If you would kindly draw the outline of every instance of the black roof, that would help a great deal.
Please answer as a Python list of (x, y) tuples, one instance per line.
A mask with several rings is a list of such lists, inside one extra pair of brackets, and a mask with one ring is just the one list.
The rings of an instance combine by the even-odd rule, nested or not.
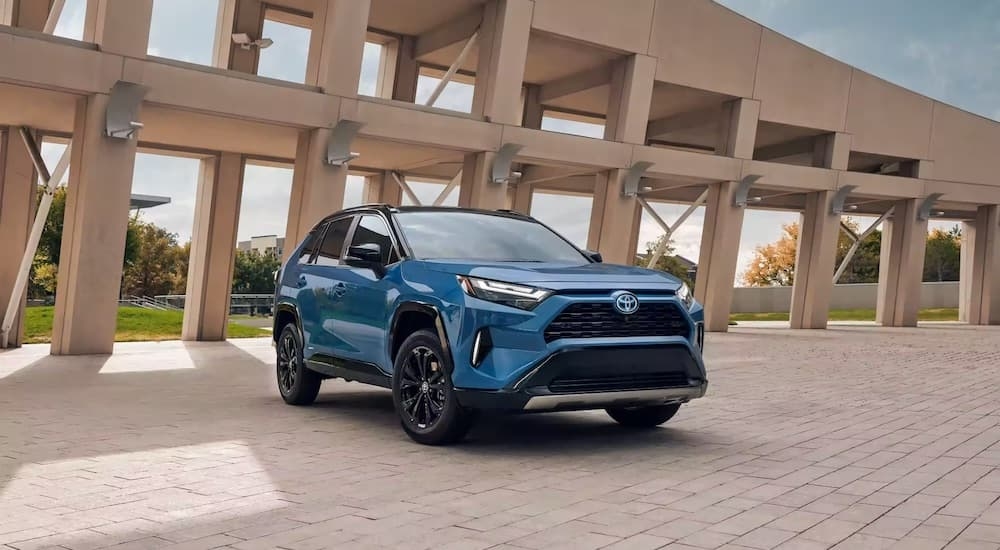
[(380, 203), (362, 205), (341, 210), (333, 213), (325, 217), (320, 224), (332, 218), (347, 214), (376, 211), (388, 216), (394, 213), (405, 212), (418, 212), (429, 211), (452, 212), (463, 212), (510, 217), (514, 217), (524, 219), (534, 219), (529, 216), (519, 212), (503, 209), (497, 210), (493, 210), (446, 206), (396, 206)]

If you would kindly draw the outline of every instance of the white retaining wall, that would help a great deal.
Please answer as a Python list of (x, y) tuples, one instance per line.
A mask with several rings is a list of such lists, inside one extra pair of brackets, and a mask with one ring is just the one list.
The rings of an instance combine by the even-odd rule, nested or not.
[[(732, 313), (755, 313), (786, 312), (790, 310), (792, 287), (736, 287), (732, 307)], [(877, 283), (866, 284), (843, 284), (834, 286), (831, 301), (831, 310), (860, 309), (875, 309), (877, 298)], [(959, 308), (959, 282), (923, 282), (921, 297), (921, 308)]]

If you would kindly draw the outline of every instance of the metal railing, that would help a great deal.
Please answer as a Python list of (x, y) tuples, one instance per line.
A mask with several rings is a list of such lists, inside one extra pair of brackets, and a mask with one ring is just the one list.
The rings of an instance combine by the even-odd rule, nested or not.
[[(271, 315), (274, 305), (274, 294), (232, 294), (230, 298), (230, 314)], [(183, 309), (185, 305), (186, 299), (186, 295), (160, 295), (152, 297), (156, 302), (164, 304), (176, 309)]]

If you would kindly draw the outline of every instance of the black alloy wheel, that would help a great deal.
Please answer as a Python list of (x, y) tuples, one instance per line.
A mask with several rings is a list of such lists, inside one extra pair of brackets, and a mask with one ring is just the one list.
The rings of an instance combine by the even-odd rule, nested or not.
[(288, 324), (283, 329), (279, 337), (276, 347), (277, 354), (276, 367), (276, 374), (279, 391), (285, 402), (292, 405), (308, 405), (315, 401), (323, 379), (319, 374), (305, 366), (303, 358), (301, 341), (295, 324)]
[(440, 418), (449, 398), (445, 385), (445, 373), (438, 358), (433, 351), (424, 346), (418, 346), (410, 351), (403, 361), (400, 386), (401, 402), (404, 411), (408, 416), (409, 421), (421, 430), (430, 430)]
[(473, 414), (460, 405), (451, 380), (452, 367), (437, 335), (429, 330), (420, 330), (407, 337), (400, 347), (395, 359), (392, 379), (393, 401), (404, 430), (410, 438), (419, 443), (430, 445), (444, 445), (460, 441), (472, 426)]

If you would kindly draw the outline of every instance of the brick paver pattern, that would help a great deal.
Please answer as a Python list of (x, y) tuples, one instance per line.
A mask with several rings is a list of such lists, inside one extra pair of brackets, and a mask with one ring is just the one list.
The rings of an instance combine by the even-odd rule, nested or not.
[(741, 328), (708, 338), (709, 395), (686, 406), (665, 427), (639, 432), (618, 427), (601, 411), (486, 419), (458, 447), (436, 448), (415, 445), (401, 432), (387, 391), (343, 382), (327, 382), (316, 406), (299, 408), (283, 405), (274, 386), (273, 351), (267, 340), (204, 344), (125, 344), (111, 357), (47, 357), (44, 348), (27, 348), (0, 355), (0, 548), (233, 549), (407, 548), (464, 549), (820, 549), (824, 548), (999, 549), (1000, 540), (1000, 329), (934, 325), (915, 329), (837, 327), (823, 332)]

